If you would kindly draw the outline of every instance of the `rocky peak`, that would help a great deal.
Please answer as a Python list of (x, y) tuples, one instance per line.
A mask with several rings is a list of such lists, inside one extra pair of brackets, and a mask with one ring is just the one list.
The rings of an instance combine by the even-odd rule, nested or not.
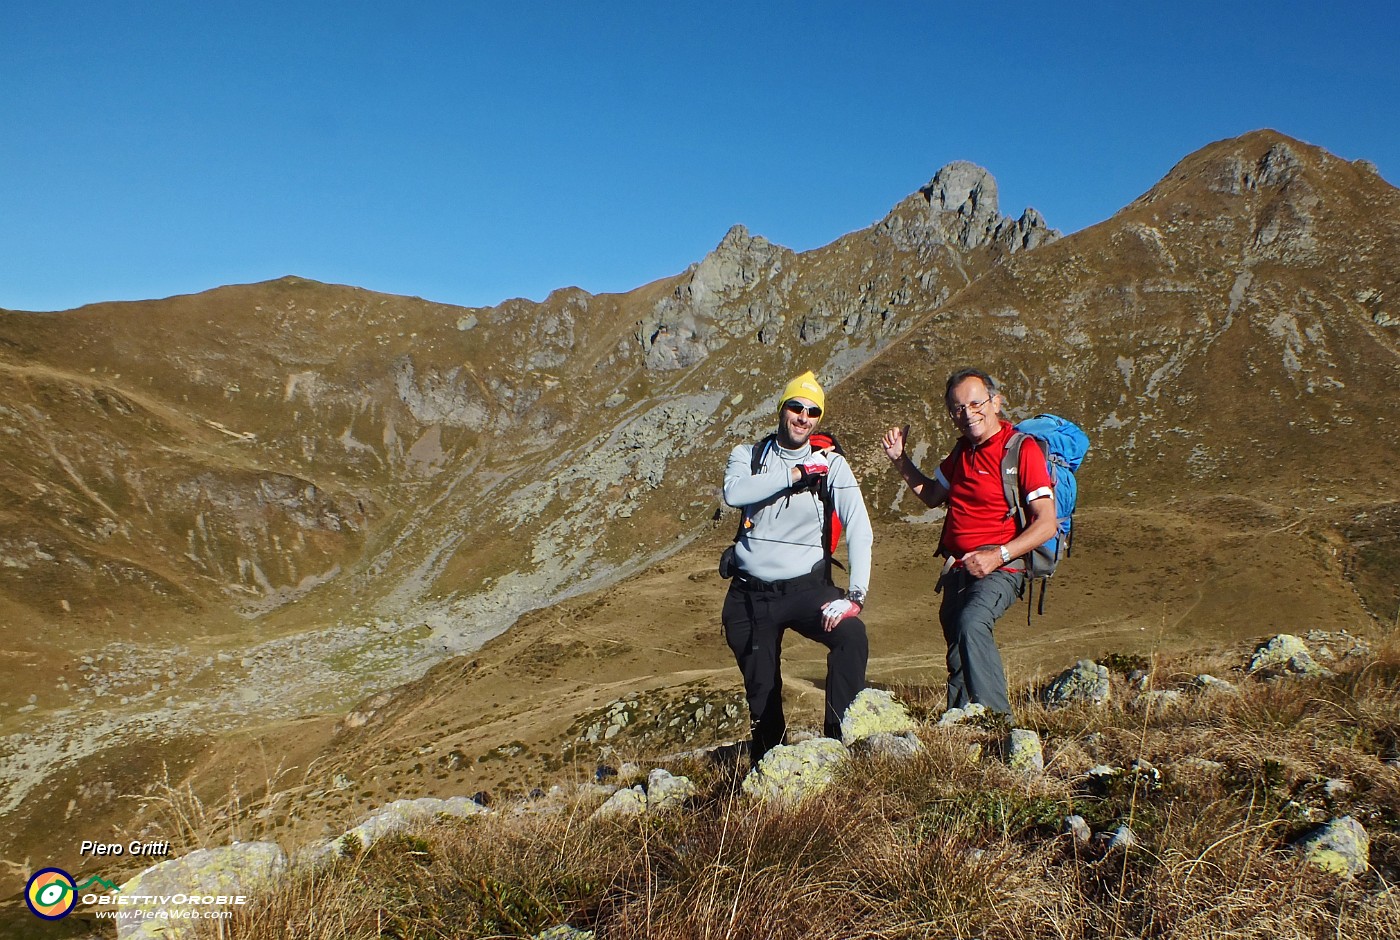
[(1059, 231), (1049, 228), (1039, 212), (1028, 208), (1017, 221), (1000, 215), (996, 180), (986, 169), (967, 161), (955, 161), (941, 168), (926, 185), (897, 205), (880, 225), (902, 249), (913, 250), (932, 244), (954, 244), (966, 251), (994, 244), (1010, 252), (1030, 249), (1060, 237)]
[(791, 250), (773, 243), (761, 236), (752, 236), (744, 225), (736, 224), (729, 230), (716, 247), (695, 268), (690, 283), (691, 300), (698, 307), (709, 307), (726, 296), (753, 286), (756, 282), (781, 270), (784, 260), (794, 254)]
[(672, 370), (694, 365), (725, 342), (734, 332), (760, 331), (770, 314), (778, 309), (794, 275), (780, 277), (796, 254), (790, 249), (774, 244), (765, 238), (751, 235), (743, 224), (733, 225), (713, 251), (688, 271), (689, 275), (640, 322), (637, 335), (642, 345), (648, 369)]
[(987, 170), (968, 161), (955, 161), (940, 169), (925, 187), (919, 191), (927, 200), (932, 210), (957, 214), (963, 221), (961, 236), (963, 247), (971, 248), (982, 242), (977, 239), (977, 233), (991, 231), (997, 223), (999, 212), (997, 186), (995, 180)]

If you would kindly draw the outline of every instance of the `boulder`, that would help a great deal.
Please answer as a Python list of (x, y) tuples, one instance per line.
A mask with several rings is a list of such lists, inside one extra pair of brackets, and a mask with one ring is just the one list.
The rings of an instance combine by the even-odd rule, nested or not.
[(888, 691), (871, 688), (866, 688), (859, 693), (844, 714), (841, 724), (842, 740), (847, 746), (878, 733), (902, 734), (915, 731), (918, 727), (902, 703), (898, 702)]
[(238, 899), (276, 884), (288, 864), (286, 857), (279, 845), (267, 842), (249, 842), (202, 850), (152, 866), (121, 886), (120, 897), (141, 902), (122, 905), (116, 919), (118, 940), (139, 940), (176, 937), (190, 933), (197, 921), (189, 914), (195, 911), (229, 910), (239, 905)]
[(836, 770), (849, 756), (849, 751), (841, 742), (828, 738), (814, 738), (797, 744), (779, 746), (770, 750), (743, 781), (742, 788), (745, 793), (764, 803), (795, 804), (825, 790), (833, 782)]
[(663, 812), (684, 807), (687, 802), (698, 794), (698, 789), (689, 777), (673, 775), (664, 769), (655, 769), (649, 774), (646, 793), (646, 809), (651, 812)]
[(1012, 770), (1024, 774), (1033, 774), (1043, 772), (1045, 765), (1041, 741), (1037, 732), (1029, 729), (1012, 729), (1006, 744), (1007, 762)]
[(631, 787), (618, 790), (593, 813), (593, 818), (598, 819), (640, 815), (646, 812), (648, 807), (648, 798), (643, 786), (639, 784)]
[(1313, 657), (1306, 644), (1297, 636), (1281, 633), (1255, 649), (1248, 668), (1250, 673), (1267, 678), (1287, 675), (1317, 677), (1332, 675), (1331, 671), (1319, 664)]
[(1109, 672), (1108, 668), (1086, 659), (1060, 674), (1045, 691), (1045, 702), (1052, 707), (1063, 707), (1074, 703), (1101, 704), (1109, 698), (1110, 692)]
[(877, 733), (861, 740), (857, 746), (863, 751), (882, 756), (896, 758), (905, 758), (914, 756), (922, 750), (923, 744), (913, 731), (903, 734)]
[(842, 742), (849, 747), (860, 745), (873, 752), (893, 756), (908, 756), (918, 752), (921, 746), (916, 734), (917, 725), (903, 704), (897, 701), (888, 691), (868, 688), (861, 691), (846, 711), (841, 724)]
[(1369, 836), (1360, 822), (1349, 815), (1331, 820), (1311, 833), (1299, 842), (1297, 848), (1308, 862), (1322, 869), (1344, 876), (1352, 876), (1366, 872), (1369, 867)]

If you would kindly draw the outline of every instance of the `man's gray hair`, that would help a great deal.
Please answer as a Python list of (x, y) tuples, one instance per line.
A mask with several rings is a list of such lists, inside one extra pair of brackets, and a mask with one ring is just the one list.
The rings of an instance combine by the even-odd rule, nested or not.
[(989, 394), (993, 396), (1000, 393), (997, 383), (989, 374), (980, 369), (968, 367), (957, 370), (948, 378), (945, 390), (945, 405), (950, 401), (953, 390), (964, 381), (969, 378), (979, 378), (987, 389)]

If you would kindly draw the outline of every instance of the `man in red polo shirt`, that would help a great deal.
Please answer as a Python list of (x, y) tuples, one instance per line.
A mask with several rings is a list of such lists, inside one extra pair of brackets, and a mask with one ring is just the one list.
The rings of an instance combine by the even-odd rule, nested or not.
[(1024, 587), (1025, 556), (1054, 535), (1057, 525), (1052, 481), (1042, 451), (1032, 437), (1025, 440), (1020, 451), (1019, 482), (1023, 501), (1029, 506), (1029, 525), (1018, 533), (1001, 481), (1001, 465), (1013, 427), (1001, 418), (1003, 400), (992, 377), (978, 369), (962, 369), (950, 376), (945, 389), (945, 404), (962, 437), (931, 478), (920, 472), (905, 452), (909, 426), (887, 430), (882, 441), (887, 455), (911, 490), (929, 507), (948, 504), (938, 553), (949, 559), (942, 581), (940, 620), (947, 645), (948, 705), (951, 709), (979, 702), (991, 711), (1011, 715), (1003, 663), (993, 635), (994, 622), (1019, 598)]

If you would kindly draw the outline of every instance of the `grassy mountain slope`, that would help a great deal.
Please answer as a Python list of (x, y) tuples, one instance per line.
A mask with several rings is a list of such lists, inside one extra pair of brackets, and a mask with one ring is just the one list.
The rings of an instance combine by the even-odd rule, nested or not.
[[(1035, 214), (1000, 218), (990, 176), (956, 163), (870, 228), (799, 255), (736, 228), (690, 271), (619, 296), (559, 290), (545, 300), (472, 311), (290, 278), (146, 304), (101, 305), (63, 314), (0, 314), (0, 461), (15, 469), (1, 482), (0, 613), (8, 615), (0, 676), (11, 689), (1, 745), (14, 860), (53, 843), (52, 819), (98, 819), (128, 827), (113, 790), (85, 786), (135, 737), (180, 744), (175, 776), (193, 769), (204, 782), (277, 778), (304, 805), (284, 823), (303, 830), (398, 795), (530, 787), (565, 760), (596, 761), (587, 730), (614, 702), (636, 697), (639, 715), (678, 715), (694, 696), (712, 711), (678, 738), (640, 722), (608, 742), (621, 754), (737, 735), (720, 721), (739, 684), (716, 630), (721, 585), (709, 571), (732, 521), (716, 521), (718, 470), (729, 446), (767, 430), (781, 381), (815, 366), (879, 527), (871, 623), (877, 681), (939, 682), (928, 569), (937, 524), (901, 492), (875, 442), (889, 423), (913, 423), (916, 457), (928, 468), (954, 440), (940, 403), (944, 376), (957, 365), (977, 362), (1003, 378), (1016, 413), (1053, 410), (1082, 422), (1094, 438), (1075, 558), (1051, 591), (1048, 616), (1028, 626), (1014, 612), (1000, 630), (1013, 672), (1023, 677), (1098, 651), (1167, 647), (1311, 626), (1359, 628), (1394, 616), (1398, 588), (1396, 465), (1400, 216), (1398, 193), (1370, 170), (1267, 131), (1206, 147), (1107, 223), (1057, 241)], [(787, 653), (798, 712), (819, 698), (820, 658), (797, 643)]]

